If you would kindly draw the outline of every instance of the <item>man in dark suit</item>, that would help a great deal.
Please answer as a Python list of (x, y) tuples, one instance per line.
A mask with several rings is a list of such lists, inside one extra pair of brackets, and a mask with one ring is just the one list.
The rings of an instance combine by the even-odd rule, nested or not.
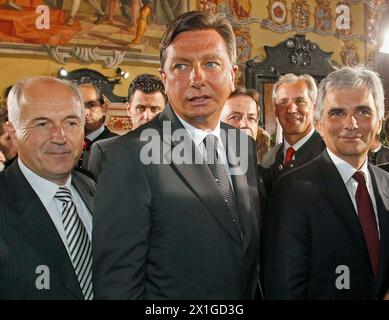
[(237, 70), (236, 62), (235, 39), (231, 26), (225, 18), (205, 13), (192, 11), (179, 16), (168, 28), (161, 42), (161, 74), (169, 102), (164, 111), (147, 124), (117, 139), (107, 156), (107, 163), (99, 178), (95, 205), (96, 209), (94, 224), (94, 282), (96, 298), (115, 299), (250, 299), (255, 297), (257, 285), (259, 241), (257, 221), (258, 209), (258, 194), (255, 175), (255, 147), (252, 139), (237, 129), (225, 124), (220, 124), (220, 115), (225, 101), (234, 88), (234, 81)]
[[(150, 74), (139, 74), (130, 84), (128, 94), (128, 101), (127, 112), (131, 119), (133, 130), (146, 123), (152, 119), (164, 109), (167, 102), (167, 98), (164, 92), (164, 86), (160, 78)], [(107, 159), (105, 154), (108, 148), (115, 142), (118, 137), (112, 137), (112, 138), (100, 140), (92, 145), (89, 157), (88, 166), (88, 171), (92, 173), (96, 181), (102, 169), (103, 162)]]
[(389, 162), (389, 148), (383, 145), (380, 141), (380, 133), (378, 133), (372, 143), (370, 147), (370, 150), (368, 156), (369, 163), (376, 165), (384, 164)]
[(116, 136), (118, 135), (112, 132), (104, 125), (107, 111), (107, 105), (104, 100), (104, 98), (99, 88), (90, 83), (83, 83), (78, 86), (84, 102), (86, 119), (85, 120), (85, 138), (84, 149), (77, 166), (77, 168), (87, 171), (91, 145), (98, 141)]
[(320, 84), (317, 104), (319, 124), (318, 128), (327, 146), (320, 156), (309, 163), (283, 176), (276, 182), (264, 220), (264, 290), (266, 299), (383, 299), (388, 289), (389, 227), (389, 174), (367, 162), (367, 154), (372, 141), (381, 128), (381, 122), (384, 112), (384, 96), (381, 82), (376, 73), (363, 67), (352, 68), (344, 67), (329, 74)]
[(8, 113), (6, 105), (5, 105), (1, 107), (0, 108), (0, 150), (3, 154), (5, 158), (4, 166), (6, 168), (11, 165), (11, 164), (15, 159), (17, 155), (17, 151), (16, 148), (12, 142), (9, 134), (7, 130), (6, 129), (6, 123), (8, 120)]
[(91, 265), (92, 261), (91, 248), (92, 209), (94, 189), (94, 182), (79, 172), (72, 172), (82, 151), (83, 144), (85, 115), (81, 95), (75, 87), (68, 83), (58, 79), (47, 77), (35, 77), (20, 81), (13, 86), (8, 99), (9, 117), (7, 128), (13, 142), (18, 147), (18, 159), (0, 175), (0, 299), (93, 299)]
[(318, 156), (321, 153), (325, 146), (319, 134), (315, 131), (314, 124), (314, 119), (315, 103), (317, 95), (317, 87), (315, 81), (311, 76), (306, 74), (298, 76), (290, 73), (280, 77), (280, 78), (273, 88), (272, 99), (275, 114), (282, 128), (283, 138), (283, 142), (277, 145), (267, 152), (263, 157), (260, 166), (260, 172), (263, 174), (267, 191), (270, 195), (274, 183), (278, 177), (285, 173), (306, 163)]

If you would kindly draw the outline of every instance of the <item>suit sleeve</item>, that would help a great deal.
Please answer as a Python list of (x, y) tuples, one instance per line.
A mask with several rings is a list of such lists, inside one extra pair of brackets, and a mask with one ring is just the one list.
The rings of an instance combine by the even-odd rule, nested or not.
[(95, 211), (93, 227), (93, 276), (94, 294), (96, 299), (140, 299), (144, 298), (146, 271), (146, 264), (149, 248), (149, 235), (151, 227), (150, 209), (151, 199), (151, 194), (146, 173), (146, 167), (141, 164), (139, 157), (139, 150), (132, 145), (124, 144), (118, 144), (107, 153), (107, 162), (99, 178), (95, 200)]
[(98, 143), (93, 143), (95, 144), (92, 144), (88, 162), (88, 168), (87, 170), (91, 172), (96, 179), (96, 181), (98, 177), (102, 170), (102, 164), (104, 160), (105, 156), (102, 149)]
[(305, 206), (303, 186), (296, 184), (290, 179), (280, 179), (276, 184), (271, 197), (266, 213), (263, 224), (263, 270), (264, 293), (265, 299), (304, 299), (307, 291), (309, 278), (310, 252), (310, 238), (308, 217)]

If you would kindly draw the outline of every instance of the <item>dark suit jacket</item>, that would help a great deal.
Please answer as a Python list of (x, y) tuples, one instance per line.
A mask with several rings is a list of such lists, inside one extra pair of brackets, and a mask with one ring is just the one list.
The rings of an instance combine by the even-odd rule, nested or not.
[[(229, 125), (221, 124), (222, 129), (232, 129), (239, 139), (248, 139), (248, 155), (248, 170), (246, 174), (231, 176), (235, 193), (237, 206), (244, 235), (242, 239), (207, 164), (177, 164), (173, 159), (170, 164), (142, 164), (141, 158), (147, 153), (148, 141), (142, 134), (151, 135), (163, 155), (171, 149), (176, 153), (183, 147), (198, 153), (191, 139), (187, 137), (182, 144), (172, 140), (172, 135), (168, 134), (161, 143), (163, 121), (166, 128), (170, 126), (173, 134), (177, 128), (188, 135), (171, 108), (167, 106), (164, 111), (147, 124), (119, 138), (107, 154), (107, 162), (99, 178), (95, 206), (93, 241), (94, 292), (96, 298), (135, 299), (249, 299), (254, 297), (257, 285), (259, 241), (257, 219), (259, 201), (255, 173), (255, 149), (253, 140)], [(230, 162), (233, 157), (234, 145), (230, 140), (226, 147)]]
[(94, 143), (101, 140), (113, 137), (118, 136), (118, 135), (112, 132), (107, 128), (109, 127), (104, 126), (104, 131), (94, 140), (92, 142), (88, 150), (84, 150), (81, 156), (80, 160), (78, 164), (78, 168), (85, 170), (87, 170), (89, 161), (90, 151)]
[(117, 136), (106, 139), (100, 140), (92, 144), (90, 151), (89, 157), (88, 166), (87, 170), (92, 173), (96, 181), (101, 172), (103, 167), (103, 163), (105, 162), (106, 158), (106, 153), (108, 148), (113, 145), (113, 143), (117, 140), (118, 136)]
[[(6, 171), (0, 173), (0, 299), (83, 299), (83, 295), (72, 264), (62, 240), (56, 228), (44, 206), (20, 170), (18, 163), (16, 160)], [(94, 191), (94, 183), (88, 178), (75, 171), (72, 175), (72, 183), (92, 213), (92, 198)], [(50, 289), (37, 289), (35, 284), (36, 280), (41, 273), (36, 274), (36, 268), (41, 265), (48, 266), (50, 273)]]
[(283, 152), (283, 143), (276, 146), (265, 154), (260, 165), (259, 172), (262, 174), (268, 196), (270, 196), (274, 182), (282, 175), (314, 159), (322, 152), (325, 147), (325, 144), (319, 133), (315, 131), (305, 144), (298, 149), (295, 154), (295, 160), (290, 161), (285, 167), (283, 164), (284, 157)]
[[(345, 185), (339, 172), (325, 150), (317, 159), (283, 176), (276, 182), (263, 223), (264, 267), (264, 290), (266, 299), (381, 299), (388, 288), (389, 226), (389, 174), (369, 164), (369, 171), (371, 175), (378, 213), (380, 236), (380, 256), (378, 281), (376, 281), (372, 272), (367, 248), (357, 214)], [(338, 290), (335, 284), (340, 274), (336, 274), (336, 268), (341, 265), (348, 266), (350, 273), (350, 290)]]
[[(369, 156), (369, 162), (376, 165), (383, 164), (389, 162), (389, 148), (383, 145), (381, 145), (381, 147), (379, 151), (374, 153), (370, 153)], [(372, 159), (373, 161), (373, 162), (371, 161)]]

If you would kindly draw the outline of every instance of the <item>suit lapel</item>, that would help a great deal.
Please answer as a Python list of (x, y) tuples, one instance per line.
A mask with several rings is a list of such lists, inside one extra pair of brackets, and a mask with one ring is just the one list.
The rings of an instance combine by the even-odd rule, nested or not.
[(379, 273), (377, 281), (377, 292), (379, 297), (387, 292), (378, 293), (383, 289), (383, 285), (386, 281), (387, 275), (387, 271), (389, 255), (389, 188), (388, 179), (384, 179), (381, 172), (378, 169), (371, 165), (369, 165), (369, 171), (371, 176), (375, 197), (377, 208), (378, 217), (380, 234), (380, 248), (379, 269)]
[(9, 182), (12, 190), (17, 190), (21, 192), (10, 192), (10, 205), (20, 212), (20, 217), (16, 223), (15, 228), (31, 247), (41, 258), (43, 263), (47, 264), (52, 271), (51, 276), (57, 277), (59, 281), (73, 293), (77, 298), (84, 299), (71, 262), (66, 249), (62, 241), (54, 224), (42, 203), (21, 172), (17, 163), (14, 163), (12, 167), (9, 171)]
[(89, 211), (92, 215), (93, 217), (93, 195), (92, 195), (86, 182), (81, 180), (75, 172), (72, 176), (72, 184), (75, 188), (82, 199), (83, 201), (86, 205)]
[[(243, 242), (243, 250), (245, 252), (250, 242), (252, 232), (252, 228), (254, 224), (253, 221), (250, 198), (250, 192), (245, 171), (243, 174), (231, 174), (231, 178), (233, 185), (237, 209), (239, 216), (242, 230), (244, 235)], [(226, 151), (231, 173), (238, 167), (245, 162), (238, 158), (239, 145), (244, 150), (248, 148), (248, 140), (246, 144), (238, 139), (235, 141), (229, 141), (230, 135), (226, 134), (227, 139), (224, 145)], [(245, 151), (247, 157), (251, 154), (248, 149)], [(248, 166), (248, 159), (245, 160)], [(239, 139), (243, 137), (238, 135)], [(234, 131), (238, 133), (240, 131)], [(239, 154), (242, 155), (242, 151)]]
[(330, 206), (334, 208), (338, 218), (342, 221), (345, 228), (349, 232), (351, 237), (354, 239), (355, 251), (360, 254), (367, 267), (371, 270), (370, 261), (362, 230), (353, 204), (347, 189), (339, 172), (326, 151), (324, 151), (320, 157), (322, 164), (320, 167), (320, 175), (326, 177), (325, 181), (328, 181), (324, 185), (322, 182), (322, 190), (324, 194), (324, 198), (330, 203)]
[[(179, 175), (199, 198), (219, 223), (238, 244), (242, 246), (242, 241), (239, 233), (231, 218), (221, 193), (207, 165), (200, 162), (203, 158), (197, 149), (189, 135), (180, 122), (168, 104), (160, 115), (161, 132), (160, 133), (162, 138), (162, 125), (163, 121), (169, 121), (171, 124), (172, 133), (176, 130), (180, 129), (184, 139), (178, 142), (173, 140), (169, 141), (173, 154), (179, 150), (192, 150), (190, 164), (179, 164), (171, 158), (171, 165)], [(161, 151), (165, 150), (162, 145)]]

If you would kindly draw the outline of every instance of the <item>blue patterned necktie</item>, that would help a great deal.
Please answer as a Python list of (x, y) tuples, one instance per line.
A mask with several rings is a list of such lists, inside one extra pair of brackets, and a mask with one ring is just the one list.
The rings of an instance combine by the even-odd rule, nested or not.
[(62, 206), (62, 218), (67, 240), (68, 247), (70, 254), (72, 263), (82, 291), (85, 300), (89, 300), (93, 299), (92, 282), (92, 250), (90, 241), (86, 230), (78, 214), (75, 204), (74, 204), (70, 190), (65, 187), (61, 186), (55, 195), (55, 198), (61, 202)]

